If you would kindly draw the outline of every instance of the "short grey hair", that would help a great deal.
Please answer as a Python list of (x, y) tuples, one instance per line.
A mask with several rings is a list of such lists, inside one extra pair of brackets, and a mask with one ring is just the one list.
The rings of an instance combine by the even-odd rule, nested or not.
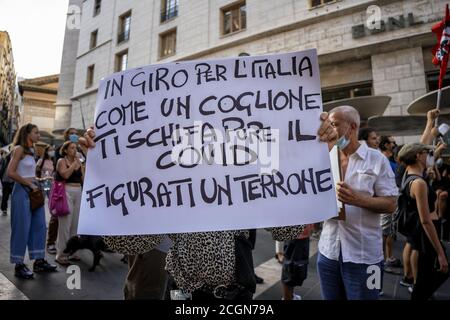
[(334, 113), (340, 113), (342, 114), (345, 121), (349, 123), (353, 123), (357, 124), (358, 129), (360, 126), (360, 117), (359, 113), (354, 107), (346, 105), (342, 106), (339, 106), (332, 109), (329, 112), (330, 115)]

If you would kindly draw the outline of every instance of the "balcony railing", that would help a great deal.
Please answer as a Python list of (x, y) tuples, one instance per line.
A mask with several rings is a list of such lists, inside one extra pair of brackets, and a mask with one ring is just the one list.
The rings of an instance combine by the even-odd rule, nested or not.
[(177, 16), (178, 14), (178, 5), (175, 6), (161, 12), (161, 22), (163, 22), (173, 18)]

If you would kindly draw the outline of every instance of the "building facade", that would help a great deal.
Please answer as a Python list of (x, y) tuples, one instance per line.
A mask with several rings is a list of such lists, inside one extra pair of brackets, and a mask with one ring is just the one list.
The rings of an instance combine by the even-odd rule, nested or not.
[(81, 19), (81, 10), (84, 0), (69, 0), (67, 16), (67, 20), (64, 40), (62, 58), (59, 79), (59, 83), (57, 99), (55, 106), (55, 120), (54, 127), (58, 130), (60, 136), (62, 131), (69, 127), (71, 122), (71, 118), (72, 104), (78, 102), (70, 99), (74, 96), (73, 95), (75, 72), (75, 68), (77, 60), (78, 45)]
[(8, 144), (12, 139), (14, 130), (17, 126), (17, 119), (15, 115), (17, 115), (16, 97), (15, 92), (16, 77), (15, 73), (12, 46), (8, 33), (4, 31), (0, 31), (0, 145)]
[(161, 0), (149, 1), (127, 0), (116, 1), (87, 0), (82, 2), (81, 13), (81, 23), (78, 36), (76, 58), (66, 63), (75, 67), (70, 107), (66, 116), (71, 126), (82, 127), (81, 114), (87, 123), (92, 125), (98, 84), (101, 78), (114, 72), (145, 65), (172, 61), (235, 57), (242, 53), (253, 55), (275, 54), (316, 48), (319, 56), (323, 100), (327, 101), (363, 95), (388, 95), (393, 97), (385, 115), (404, 115), (409, 103), (436, 87), (438, 70), (431, 63), (431, 47), (437, 42), (431, 31), (431, 26), (442, 18), (446, 2), (442, 0), (407, 0), (391, 1), (377, 0), (218, 0), (211, 1), (191, 0)]
[(20, 121), (19, 126), (29, 123), (32, 123), (38, 126), (41, 134), (41, 141), (50, 144), (54, 144), (52, 131), (54, 130), (55, 114), (55, 105), (57, 96), (58, 88), (59, 74), (30, 79), (26, 79), (18, 82), (19, 90), (21, 96), (22, 104), (19, 117)]

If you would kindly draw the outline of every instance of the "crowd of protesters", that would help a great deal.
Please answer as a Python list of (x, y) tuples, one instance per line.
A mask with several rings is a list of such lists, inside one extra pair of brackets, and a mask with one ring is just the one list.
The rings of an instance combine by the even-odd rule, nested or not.
[[(322, 298), (328, 300), (376, 300), (382, 293), (382, 286), (367, 286), (370, 275), (369, 270), (378, 269), (383, 277), (384, 272), (393, 272), (402, 267), (404, 275), (400, 283), (410, 289), (412, 299), (429, 299), (448, 277), (448, 262), (442, 240), (449, 238), (448, 194), (450, 187), (450, 167), (441, 156), (447, 146), (434, 126), (438, 113), (435, 109), (428, 113), (426, 126), (420, 142), (397, 146), (393, 136), (378, 136), (375, 129), (361, 127), (359, 112), (351, 106), (341, 106), (321, 115), (320, 140), (328, 144), (329, 151), (335, 146), (340, 150), (343, 178), (336, 186), (337, 197), (345, 206), (345, 215), (323, 222), (318, 248), (317, 266)], [(69, 238), (76, 235), (79, 215), (84, 172), (84, 160), (89, 149), (94, 147), (95, 132), (91, 128), (80, 138), (75, 128), (66, 129), (64, 136), (65, 141), (60, 147), (46, 146), (39, 155), (35, 146), (39, 138), (39, 129), (34, 125), (28, 124), (20, 128), (9, 151), (2, 150), (0, 172), (3, 188), (1, 210), (6, 216), (8, 200), (11, 193), (11, 263), (15, 265), (15, 276), (30, 280), (36, 273), (57, 271), (57, 266), (45, 260), (45, 254), (56, 254), (55, 261), (63, 267), (80, 258), (75, 254), (69, 256), (63, 252)], [(109, 236), (103, 238), (107, 246), (114, 251), (127, 255), (129, 272), (125, 280), (124, 293), (126, 299), (188, 299), (201, 300), (224, 299), (230, 300), (252, 299), (257, 283), (264, 281), (254, 274), (251, 234), (253, 230), (228, 231), (174, 234), (166, 235)], [(303, 285), (308, 273), (310, 238), (312, 234), (317, 234), (317, 225), (268, 228), (276, 242), (276, 258), (281, 264), (282, 300), (300, 300), (293, 288)], [(68, 210), (64, 215), (52, 215), (47, 233), (44, 207), (32, 208), (30, 191), (42, 189), (48, 197), (52, 197), (53, 186), (59, 182), (65, 186)], [(410, 219), (415, 219), (415, 230), (409, 230), (405, 238), (398, 231), (400, 206), (398, 199), (406, 199)], [(394, 241), (404, 240), (405, 244), (401, 259), (394, 256)], [(33, 263), (33, 273), (24, 263), (26, 248)]]
[[(10, 262), (15, 265), (15, 276), (24, 279), (34, 279), (34, 273), (53, 272), (57, 270), (57, 266), (48, 262), (45, 258), (46, 248), (48, 254), (57, 254), (55, 243), (59, 243), (59, 256), (54, 260), (62, 265), (69, 265), (65, 257), (61, 258), (62, 252), (69, 237), (77, 234), (77, 229), (79, 210), (81, 199), (81, 186), (84, 169), (81, 162), (84, 160), (82, 146), (77, 144), (77, 130), (73, 128), (67, 129), (64, 134), (66, 142), (58, 150), (57, 155), (54, 146), (37, 147), (40, 136), (38, 127), (32, 124), (26, 124), (19, 129), (11, 145), (2, 149), (0, 164), (0, 175), (2, 182), (2, 215), (7, 216), (8, 199), (11, 195), (11, 221)], [(32, 190), (40, 190), (45, 203), (45, 197), (50, 198), (53, 181), (64, 181), (67, 194), (70, 211), (65, 217), (52, 216), (47, 229), (44, 204), (34, 209), (30, 194)], [(28, 249), (29, 260), (34, 260), (32, 271), (24, 262), (25, 254)], [(75, 256), (69, 258), (80, 259)]]
[[(402, 255), (403, 265), (403, 277), (400, 284), (408, 288), (412, 299), (429, 299), (433, 294), (448, 278), (448, 261), (442, 241), (449, 241), (449, 230), (447, 204), (450, 186), (449, 165), (445, 163), (442, 153), (447, 147), (441, 133), (435, 127), (435, 121), (439, 114), (438, 110), (430, 110), (427, 115), (427, 124), (419, 142), (397, 146), (393, 136), (379, 136), (378, 148), (387, 158), (395, 175), (396, 184), (401, 196), (405, 198), (405, 202), (398, 201), (397, 214), (382, 215), (381, 220), (384, 256), (384, 271), (396, 273), (396, 268), (402, 267), (402, 262), (393, 255), (393, 242), (401, 232), (405, 238), (405, 244)], [(372, 148), (376, 149), (377, 142), (369, 141), (369, 132), (377, 138), (375, 130), (370, 128), (360, 129), (360, 139)], [(410, 221), (406, 226), (405, 219), (400, 213), (403, 209), (409, 216)]]

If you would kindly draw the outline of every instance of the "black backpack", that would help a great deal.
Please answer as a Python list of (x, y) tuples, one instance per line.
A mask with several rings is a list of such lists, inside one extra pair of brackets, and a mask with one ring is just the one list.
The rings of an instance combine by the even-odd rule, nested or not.
[(410, 205), (413, 200), (409, 194), (409, 184), (413, 181), (419, 178), (424, 179), (418, 175), (411, 175), (406, 178), (406, 173), (402, 179), (400, 190), (400, 194), (397, 201), (397, 209), (394, 215), (394, 222), (397, 223), (398, 232), (407, 237), (415, 237), (419, 233), (420, 229), (420, 221), (419, 214), (416, 206), (416, 210), (412, 210)]
[(3, 180), (4, 176), (6, 173), (9, 163), (11, 159), (11, 153), (9, 153), (5, 158), (1, 159), (0, 166), (0, 180), (4, 181)]

